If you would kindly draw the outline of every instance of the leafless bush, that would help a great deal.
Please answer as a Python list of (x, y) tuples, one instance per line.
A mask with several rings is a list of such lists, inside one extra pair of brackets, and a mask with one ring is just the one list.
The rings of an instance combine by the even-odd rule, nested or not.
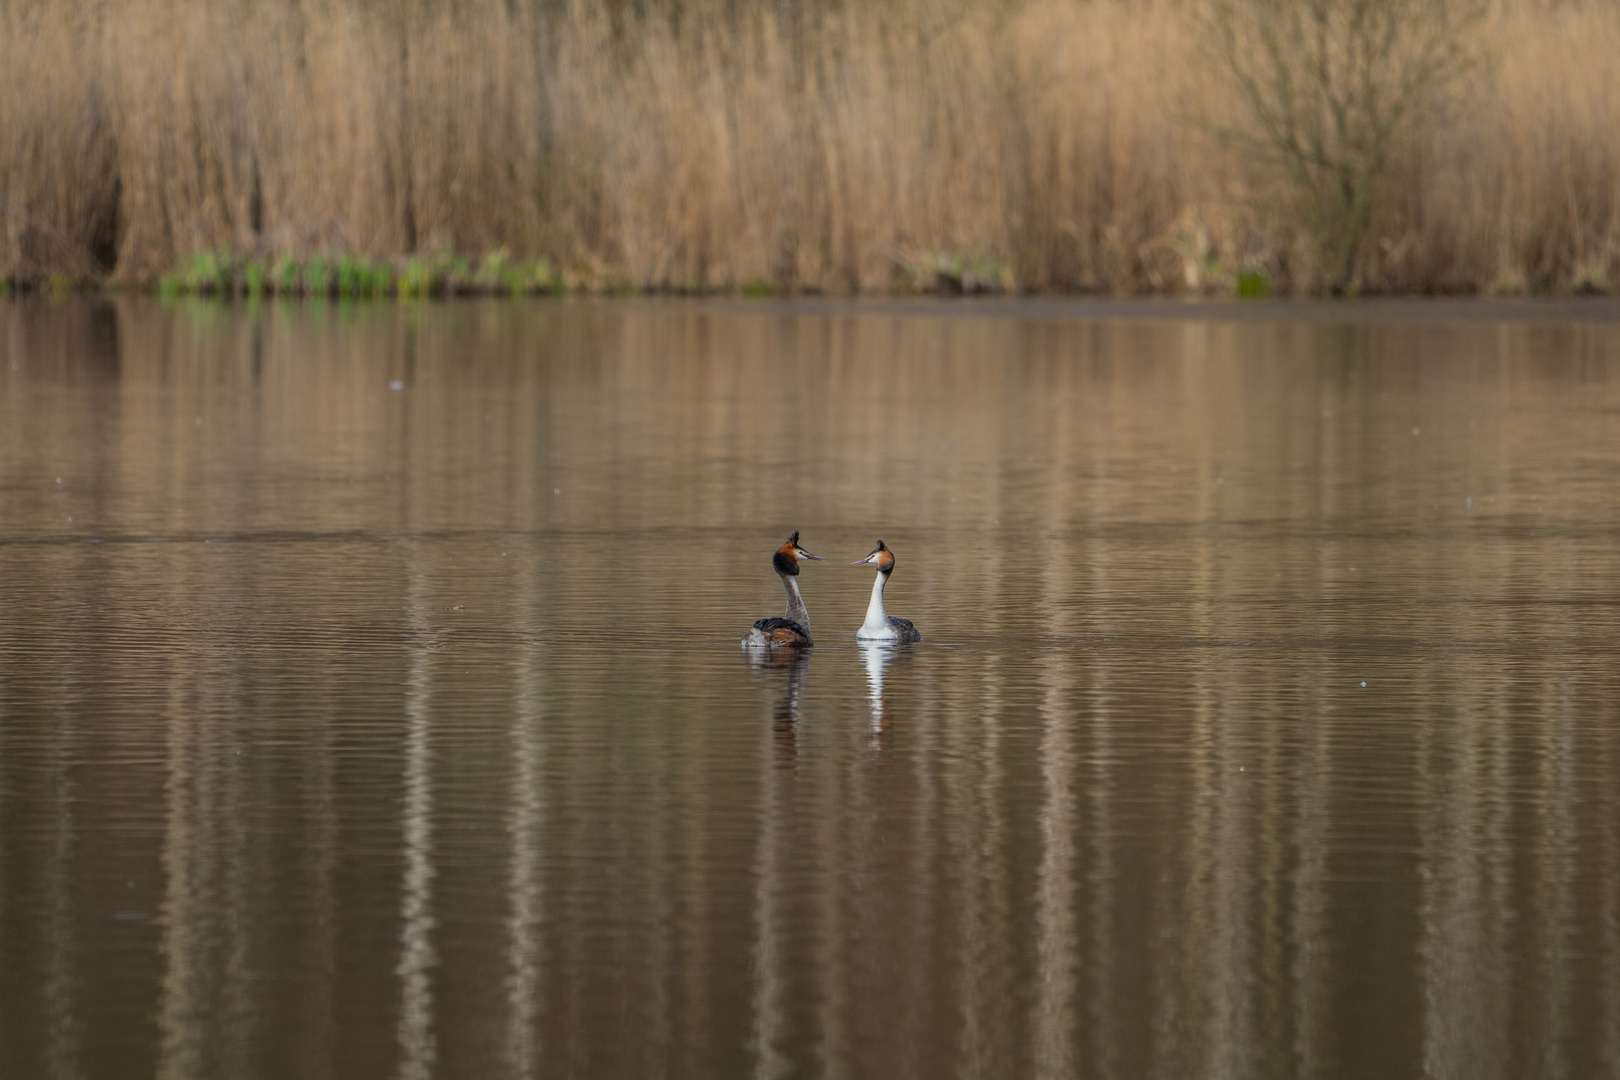
[(1485, 0), (1212, 0), (1207, 17), (1210, 41), (1246, 123), (1226, 131), (1243, 150), (1271, 159), (1287, 177), (1309, 235), (1314, 267), (1327, 287), (1355, 290), (1368, 227), (1380, 186), (1387, 180), (1392, 150), (1414, 128), (1437, 122), (1465, 78), (1479, 71), (1482, 54), (1475, 34), (1486, 13)]

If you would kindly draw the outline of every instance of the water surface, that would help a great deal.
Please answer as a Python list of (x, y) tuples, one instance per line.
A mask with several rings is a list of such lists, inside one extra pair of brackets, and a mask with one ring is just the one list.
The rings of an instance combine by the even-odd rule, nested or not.
[[(183, 305), (123, 300), (0, 304), (0, 1056), (11, 1075), (44, 1077), (1614, 1077), (1620, 1075), (1620, 327), (1613, 307), (1216, 307), (685, 302)], [(769, 554), (793, 529), (821, 556), (800, 577), (818, 645), (805, 656), (749, 657), (736, 644), (752, 620), (783, 609)], [(845, 566), (882, 537), (898, 553), (889, 606), (924, 632), (912, 648), (857, 645), (872, 574)]]

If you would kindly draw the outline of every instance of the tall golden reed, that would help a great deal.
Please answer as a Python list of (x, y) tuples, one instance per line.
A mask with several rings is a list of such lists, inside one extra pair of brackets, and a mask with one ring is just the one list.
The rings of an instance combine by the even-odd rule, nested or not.
[[(0, 0), (0, 277), (33, 282), (51, 275), (149, 280), (192, 251), (222, 249), (261, 256), (348, 253), (384, 258), (451, 250), (546, 258), (580, 280), (679, 289), (731, 288), (759, 280), (782, 289), (883, 291), (949, 264), (1022, 288), (1119, 292), (1230, 290), (1240, 271), (1260, 271), (1285, 290), (1317, 288), (1303, 231), (1271, 170), (1210, 132), (1243, 121), (1240, 103), (1201, 41), (1199, 0), (853, 0), (781, 16), (773, 6), (698, 0), (635, 17), (629, 5), (541, 0)], [(1374, 215), (1359, 280), (1370, 289), (1465, 291), (1612, 288), (1620, 275), (1620, 8), (1601, 0), (1500, 0), (1479, 30), (1484, 64), (1445, 115), (1424, 116), (1402, 141)]]

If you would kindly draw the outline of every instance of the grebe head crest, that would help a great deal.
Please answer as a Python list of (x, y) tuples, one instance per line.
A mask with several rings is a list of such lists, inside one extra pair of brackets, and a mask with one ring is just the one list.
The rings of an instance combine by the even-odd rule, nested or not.
[(851, 564), (855, 566), (867, 564), (875, 564), (880, 573), (887, 574), (892, 572), (895, 562), (895, 558), (893, 553), (880, 538), (875, 548), (868, 556)]
[(799, 573), (798, 561), (802, 559), (825, 561), (822, 557), (811, 554), (798, 545), (799, 532), (795, 531), (773, 556), (773, 566), (780, 575), (795, 576)]

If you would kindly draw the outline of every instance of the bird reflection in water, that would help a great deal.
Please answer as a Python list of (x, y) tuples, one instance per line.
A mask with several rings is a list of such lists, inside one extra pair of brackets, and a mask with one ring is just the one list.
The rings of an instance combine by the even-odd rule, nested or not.
[(869, 722), (869, 747), (880, 750), (888, 747), (892, 733), (893, 712), (884, 687), (885, 671), (892, 663), (910, 656), (910, 646), (889, 641), (862, 640), (858, 642), (866, 672), (868, 686)]
[(782, 695), (773, 710), (772, 725), (775, 738), (785, 753), (791, 756), (797, 753), (799, 705), (804, 682), (810, 661), (810, 651), (799, 649), (774, 649), (770, 650), (749, 650), (746, 654), (751, 667), (757, 672), (768, 672), (782, 678)]

